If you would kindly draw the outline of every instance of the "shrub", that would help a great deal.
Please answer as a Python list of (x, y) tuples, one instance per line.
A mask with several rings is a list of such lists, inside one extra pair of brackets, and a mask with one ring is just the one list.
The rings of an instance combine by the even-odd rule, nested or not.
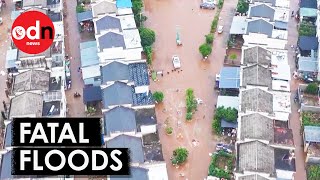
[(212, 49), (211, 45), (210, 45), (206, 43), (202, 44), (199, 48), (199, 50), (203, 57), (204, 58), (211, 54), (212, 50)]
[(186, 120), (189, 121), (191, 120), (193, 116), (192, 112), (187, 112), (186, 115)]
[(222, 9), (224, 2), (224, 0), (219, 0), (218, 3), (218, 5), (217, 5), (219, 9)]
[(320, 178), (320, 165), (316, 164), (311, 164), (313, 165), (308, 165), (307, 170), (307, 179), (310, 180), (319, 180)]
[(238, 115), (238, 111), (234, 108), (229, 108), (231, 107), (225, 108), (222, 106), (217, 108), (212, 122), (212, 127), (213, 131), (217, 134), (221, 134), (222, 130), (221, 125), (221, 120), (223, 119), (229, 122), (236, 122), (237, 120)]
[(139, 13), (140, 14), (135, 14), (134, 16), (135, 22), (137, 26), (138, 27), (142, 27), (144, 22), (147, 20), (147, 17)]
[(299, 35), (302, 36), (316, 36), (316, 26), (309, 22), (306, 22), (304, 21), (300, 24), (299, 29)]
[(85, 12), (85, 10), (83, 6), (81, 5), (77, 5), (76, 8), (76, 12), (79, 13)]
[[(230, 179), (230, 172), (232, 171), (233, 167), (233, 162), (234, 156), (225, 152), (221, 151), (220, 151), (212, 156), (209, 168), (208, 175), (210, 176), (214, 176), (220, 178)], [(220, 158), (222, 157), (226, 158), (227, 162), (227, 164), (228, 170), (223, 169), (219, 167), (217, 163), (219, 162), (218, 159)]]
[(211, 25), (211, 31), (209, 32), (214, 33), (215, 33), (218, 25), (219, 17), (220, 13), (217, 13), (214, 18)]
[(232, 61), (237, 59), (237, 55), (234, 53), (232, 53), (229, 57)]
[(245, 13), (248, 12), (249, 8), (249, 2), (246, 0), (239, 0), (237, 6), (237, 12), (241, 13)]
[(318, 84), (316, 83), (310, 83), (306, 88), (305, 92), (309, 94), (316, 95), (318, 94)]
[(155, 101), (159, 103), (163, 101), (164, 97), (164, 94), (162, 92), (158, 91), (157, 91), (153, 93), (153, 97)]
[(141, 37), (141, 43), (143, 47), (149, 46), (153, 46), (152, 45), (155, 41), (155, 32), (152, 30), (148, 28), (139, 28), (139, 32)]
[(143, 6), (143, 4), (142, 0), (132, 0), (132, 10), (135, 15), (139, 14), (139, 12), (140, 14)]
[(168, 127), (165, 128), (166, 133), (170, 135), (171, 134), (173, 133), (173, 128), (168, 126)]
[(144, 51), (146, 55), (147, 59), (147, 62), (150, 66), (152, 63), (152, 59), (153, 51), (151, 46), (146, 46), (145, 48), (144, 46)]
[(191, 113), (195, 110), (197, 109), (197, 103), (195, 99), (195, 97), (193, 93), (193, 90), (190, 88), (186, 90), (186, 101), (187, 113), (191, 112)]
[(187, 160), (189, 152), (187, 152), (189, 151), (185, 148), (180, 147), (178, 148), (173, 151), (173, 155), (172, 164), (174, 165), (178, 165), (182, 164)]
[(214, 39), (214, 35), (213, 34), (209, 34), (205, 36), (206, 40), (207, 45), (208, 44), (212, 44)]

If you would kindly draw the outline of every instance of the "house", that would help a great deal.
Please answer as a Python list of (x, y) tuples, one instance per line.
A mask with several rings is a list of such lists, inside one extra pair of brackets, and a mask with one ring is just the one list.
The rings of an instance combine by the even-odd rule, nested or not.
[(42, 117), (43, 105), (43, 95), (29, 92), (25, 92), (25, 93), (18, 95), (11, 99), (9, 113), (9, 119), (11, 119), (15, 117)]
[(93, 105), (102, 101), (102, 92), (100, 86), (87, 86), (89, 87), (84, 87), (83, 90), (83, 98), (84, 104), (89, 105)]
[(273, 7), (289, 8), (290, 8), (290, 1), (288, 0), (250, 0), (250, 2), (249, 0), (250, 4), (259, 4), (264, 3), (262, 4), (267, 4)]
[(251, 4), (249, 5), (248, 16), (249, 19), (255, 19), (262, 18), (274, 23), (275, 27), (275, 29), (283, 30), (287, 30), (288, 23), (289, 17), (289, 9), (285, 8), (280, 8), (272, 7), (271, 5), (267, 4), (260, 4), (256, 3), (258, 4)]
[(97, 54), (98, 50), (96, 41), (90, 41), (88, 42), (84, 42), (80, 44), (80, 50), (81, 62), (81, 66), (82, 68), (85, 67), (96, 65), (100, 64), (99, 63), (99, 58)]
[(317, 4), (317, 0), (301, 0), (300, 3), (299, 16), (300, 14), (300, 21), (302, 22), (303, 20), (308, 21), (313, 21), (311, 22), (315, 23), (317, 19), (317, 11), (318, 7)]
[(119, 18), (113, 15), (105, 15), (105, 16), (93, 20), (95, 29), (96, 36), (98, 34), (103, 34), (103, 32), (108, 32), (106, 31), (112, 30), (122, 32), (122, 30), (120, 20)]
[(107, 64), (107, 63), (116, 59), (120, 60), (127, 61), (141, 60), (141, 53), (143, 49), (141, 45), (141, 41), (139, 31), (136, 29), (132, 29), (128, 30), (124, 30), (121, 33), (117, 31), (113, 30), (109, 30), (108, 32), (104, 32), (104, 34), (99, 35), (95, 35), (98, 43), (98, 48), (99, 52), (98, 55), (100, 58), (100, 64)]
[(142, 109), (136, 109), (135, 112), (135, 116), (137, 128), (137, 132), (141, 132), (142, 135), (150, 134), (152, 133), (156, 133), (157, 131), (157, 124), (156, 113), (154, 108), (144, 108)]
[(101, 75), (100, 66), (98, 65), (91, 65), (93, 66), (82, 67), (82, 77), (85, 85), (100, 86), (101, 84)]
[(232, 95), (236, 96), (239, 94), (240, 82), (240, 68), (238, 67), (223, 67), (220, 72), (220, 74), (217, 74), (216, 77), (216, 82), (215, 87), (220, 89), (221, 92), (225, 91), (227, 95)]
[(77, 19), (79, 24), (90, 21), (94, 20), (93, 19), (93, 13), (91, 9), (90, 11), (86, 11), (79, 13), (77, 13)]
[(162, 145), (161, 145), (158, 132), (154, 132), (156, 133), (151, 133), (143, 135), (142, 138), (144, 153), (145, 161), (150, 162), (163, 162), (164, 160), (164, 158), (162, 152)]
[(306, 160), (307, 163), (314, 163), (319, 164), (320, 162), (320, 127), (316, 126), (304, 126), (304, 132), (303, 136), (304, 140), (304, 152), (307, 153)]
[(264, 66), (264, 67), (268, 67), (270, 65), (272, 57), (272, 52), (259, 46), (253, 46), (255, 47), (245, 48), (242, 49), (241, 64), (247, 66), (254, 65), (258, 64)]
[(240, 93), (240, 106), (239, 111), (248, 113), (249, 112), (262, 112), (270, 114), (274, 113), (273, 112), (273, 97), (272, 93), (269, 92), (264, 89), (260, 88), (254, 88), (250, 89), (242, 90)]
[(129, 82), (133, 83), (135, 87), (145, 87), (146, 91), (148, 91), (148, 87), (150, 83), (149, 81), (148, 74), (148, 68), (146, 62), (144, 62), (128, 63), (120, 61), (114, 61), (102, 67), (102, 72), (103, 76), (102, 80), (102, 84), (107, 84), (111, 82), (119, 81), (129, 83)]
[(18, 58), (16, 62), (16, 68), (17, 68), (19, 73), (26, 71), (31, 69), (44, 70), (49, 67), (52, 58), (51, 57), (50, 47), (47, 50), (41, 53), (37, 54), (28, 54), (18, 50)]
[(260, 65), (252, 65), (254, 66), (244, 67), (240, 69), (243, 70), (239, 73), (243, 76), (242, 77), (240, 80), (240, 86), (246, 87), (248, 85), (262, 86), (267, 87), (270, 89), (272, 88), (272, 82), (271, 71), (267, 68), (264, 67)]
[(238, 150), (237, 158), (236, 173), (235, 171), (236, 180), (247, 175), (254, 175), (252, 174), (258, 175), (267, 179), (274, 179), (272, 178), (281, 179), (292, 179), (294, 174), (296, 170), (295, 163), (295, 159), (293, 151), (291, 150), (276, 148), (270, 146), (262, 142), (258, 141), (252, 141), (248, 142), (237, 144), (237, 152)]
[(276, 178), (274, 178), (266, 177), (257, 173), (250, 173), (247, 175), (237, 175), (239, 176), (235, 179), (238, 180), (276, 180)]
[(144, 167), (144, 168), (148, 169), (148, 175), (150, 180), (168, 180), (168, 177), (166, 163), (164, 162), (153, 162), (151, 163), (140, 165), (140, 167)]
[(15, 61), (16, 62), (18, 58), (18, 49), (9, 49), (11, 50), (7, 50), (6, 57), (5, 67), (9, 73), (17, 73), (18, 71), (16, 67)]
[[(304, 111), (320, 112), (320, 98), (319, 93), (317, 94), (311, 94), (306, 92), (307, 84), (300, 84), (298, 88), (298, 92), (297, 97), (298, 95), (299, 102), (301, 106), (301, 110)], [(318, 92), (320, 92), (320, 88), (318, 88)]]
[(117, 11), (117, 9), (115, 1), (103, 0), (98, 0), (96, 1), (91, 3), (92, 10), (92, 14), (93, 18), (97, 18), (100, 15), (111, 14), (115, 14)]
[(316, 37), (304, 36), (300, 36), (298, 40), (298, 42), (299, 54), (297, 55), (298, 61), (298, 72), (305, 75), (308, 74), (311, 76), (313, 76), (313, 74), (318, 72), (318, 64), (319, 64), (317, 56), (318, 56), (318, 44), (319, 46), (318, 38)]
[(294, 150), (294, 146), (293, 135), (292, 130), (285, 127), (276, 127), (277, 121), (271, 118), (260, 113), (252, 113), (250, 114), (243, 115), (239, 117), (239, 125), (237, 137), (239, 142), (243, 141), (247, 141), (258, 140), (267, 144), (270, 144), (270, 146), (274, 147), (290, 149)]
[(234, 108), (238, 110), (239, 108), (240, 103), (239, 101), (239, 97), (235, 96), (221, 96), (219, 95), (217, 99), (217, 107), (222, 107), (222, 106), (226, 108), (231, 107), (229, 108)]

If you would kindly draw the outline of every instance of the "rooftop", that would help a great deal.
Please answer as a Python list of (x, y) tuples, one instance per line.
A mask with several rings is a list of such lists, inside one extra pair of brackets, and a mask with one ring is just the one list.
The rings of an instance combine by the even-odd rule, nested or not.
[(241, 111), (245, 112), (245, 111), (264, 112), (269, 113), (273, 113), (273, 96), (272, 94), (268, 92), (258, 88), (253, 88), (255, 89), (250, 89), (241, 91), (242, 94), (241, 99)]
[[(35, 7), (27, 6), (29, 7), (24, 7), (26, 10), (22, 13), (30, 11), (37, 11), (43, 13), (43, 14), (47, 14), (47, 10), (42, 7), (38, 8), (40, 7), (33, 6)], [(38, 2), (44, 1), (42, 0)], [(42, 5), (38, 5), (36, 6), (40, 6)], [(33, 0), (29, 0), (31, 1)]]
[(141, 40), (140, 36), (139, 31), (138, 29), (128, 29), (123, 31), (123, 35), (125, 43), (125, 47), (128, 49), (135, 48), (139, 48), (143, 47), (141, 45)]
[(243, 62), (241, 62), (245, 65), (258, 64), (264, 66), (269, 66), (271, 62), (272, 53), (269, 51), (261, 47), (257, 46), (253, 47), (247, 49), (244, 49), (242, 54), (243, 58)]
[(7, 68), (11, 68), (16, 67), (15, 61), (16, 63), (18, 55), (18, 50), (16, 49), (9, 49), (11, 50), (7, 50), (6, 57), (6, 62), (5, 67)]
[(305, 92), (307, 85), (305, 84), (300, 84), (299, 87), (299, 91), (298, 89), (299, 94), (299, 98), (302, 104), (312, 106), (318, 106), (316, 107), (320, 106), (320, 101), (318, 100), (320, 100), (318, 95), (308, 94), (310, 93)]
[(115, 81), (128, 80), (130, 79), (129, 70), (129, 66), (126, 64), (121, 62), (115, 61), (114, 61), (102, 67), (103, 83), (105, 83), (111, 81)]
[(239, 108), (240, 103), (239, 101), (239, 97), (235, 96), (218, 96), (217, 103), (217, 107), (225, 106), (223, 107), (227, 108), (229, 107), (234, 108), (238, 110)]
[(120, 20), (122, 30), (131, 29), (135, 29), (136, 27), (135, 18), (134, 20), (134, 15), (125, 15), (123, 16), (118, 16), (118, 17)]
[(37, 94), (28, 92), (26, 92), (22, 94), (15, 97), (11, 99), (10, 111), (9, 114), (10, 114), (9, 119), (11, 119), (14, 117), (41, 117), (42, 115), (43, 103), (43, 99), (42, 95)]
[(249, 9), (248, 13), (250, 18), (255, 17), (267, 18), (268, 19), (271, 21), (275, 20), (274, 19), (275, 11), (275, 9), (270, 6), (266, 4), (260, 4), (256, 5), (253, 5), (249, 7)]
[(62, 21), (62, 16), (60, 12), (58, 13), (51, 12), (49, 13), (48, 14), (48, 15), (52, 22), (57, 22)]
[(159, 137), (158, 133), (152, 133), (143, 136), (144, 152), (145, 161), (164, 161), (163, 155), (162, 152), (162, 146), (160, 143)]
[(23, 0), (22, 5), (23, 3), (23, 7), (37, 6), (46, 7), (47, 5), (47, 0)]
[(14, 178), (12, 174), (11, 176), (11, 168), (12, 170), (11, 166), (12, 164), (11, 159), (12, 153), (11, 151), (7, 153), (3, 155), (2, 154), (1, 163), (1, 168), (0, 179), (12, 179)]
[(301, 0), (300, 3), (300, 7), (303, 8), (308, 8), (317, 9), (317, 0)]
[(293, 146), (294, 145), (293, 134), (292, 129), (284, 128), (274, 128), (274, 143), (277, 144)]
[(135, 132), (136, 130), (136, 125), (135, 112), (133, 109), (120, 106), (118, 106), (104, 113), (104, 118), (105, 134), (110, 135), (111, 133), (120, 132)]
[(120, 105), (129, 104), (133, 104), (133, 88), (124, 83), (120, 82), (115, 82), (115, 83), (102, 90), (102, 94), (103, 98), (104, 108), (108, 108), (109, 106)]
[(130, 152), (130, 156), (132, 164), (133, 163), (143, 163), (144, 161), (144, 154), (142, 144), (142, 139), (138, 137), (131, 136), (125, 135), (120, 135), (108, 141), (107, 142), (107, 148), (129, 148)]
[(118, 30), (122, 31), (121, 26), (120, 19), (118, 17), (109, 15), (105, 15), (104, 17), (100, 18), (96, 21), (95, 22), (96, 33), (99, 34), (101, 33), (101, 31), (113, 29), (111, 30)]
[(139, 167), (130, 167), (130, 176), (110, 176), (110, 180), (150, 180), (148, 176), (148, 169), (143, 168)]
[(254, 174), (250, 175), (246, 175), (238, 178), (238, 180), (269, 180), (269, 179), (259, 175), (260, 174)]
[(82, 75), (83, 79), (87, 79), (96, 77), (100, 77), (101, 75), (100, 67), (98, 63), (97, 65), (95, 65), (84, 67), (82, 69)]
[(258, 113), (253, 113), (255, 114), (252, 114), (241, 116), (241, 127), (239, 127), (241, 136), (240, 139), (243, 140), (247, 139), (264, 140), (271, 142), (274, 140), (273, 120), (269, 118)]
[(280, 170), (295, 172), (296, 171), (295, 162), (294, 153), (289, 150), (277, 148), (274, 149), (275, 167), (278, 170)]
[(261, 172), (270, 174), (275, 172), (275, 166), (274, 168), (275, 161), (273, 157), (274, 157), (274, 152), (273, 148), (269, 147), (268, 145), (258, 141), (251, 141), (253, 142), (249, 142), (243, 143), (238, 145), (238, 155), (237, 159), (238, 163), (238, 170), (241, 171), (245, 171), (243, 170), (250, 171)]
[(19, 74), (15, 76), (14, 80), (13, 89), (13, 93), (29, 91), (40, 90), (43, 92), (48, 91), (50, 82), (49, 80), (50, 76), (50, 73), (45, 71), (35, 70), (31, 70)]
[(51, 50), (51, 54), (61, 54), (63, 50), (62, 47), (63, 49), (63, 41), (57, 41), (53, 43), (52, 44), (50, 48)]
[(80, 50), (88, 48), (96, 47), (97, 46), (97, 42), (95, 40), (93, 41), (88, 41), (80, 43)]
[(126, 49), (126, 44), (124, 38), (124, 36), (122, 34), (115, 32), (110, 31), (98, 37), (97, 38), (97, 39), (99, 46), (100, 51), (104, 51), (102, 50), (105, 49), (117, 47), (124, 47), (122, 48)]
[(46, 102), (55, 101), (60, 101), (64, 100), (62, 98), (62, 92), (60, 91), (48, 91), (50, 92), (46, 92), (43, 96), (43, 100)]
[(133, 96), (133, 104), (136, 106), (149, 105), (153, 105), (154, 103), (153, 97), (151, 91), (147, 92), (149, 93), (135, 93)]
[(273, 5), (271, 6), (275, 6), (276, 2), (276, 0), (252, 0), (252, 3), (257, 3), (255, 2), (263, 3), (267, 3)]
[(60, 114), (60, 106), (61, 102), (59, 101), (52, 101), (48, 102), (44, 102), (43, 104), (43, 108), (42, 115), (43, 117), (54, 116), (59, 116)]
[(303, 139), (307, 142), (309, 142), (320, 143), (320, 127), (318, 126), (304, 126), (304, 133), (305, 139)]
[(220, 72), (219, 87), (220, 88), (239, 88), (240, 86), (240, 68), (238, 67), (223, 67)]
[(284, 112), (291, 113), (291, 95), (290, 93), (280, 92), (274, 92), (273, 95), (273, 110), (276, 112)]
[(93, 19), (92, 12), (93, 11), (84, 11), (86, 12), (77, 13), (77, 17), (78, 23), (86, 21), (91, 20)]
[(6, 126), (5, 137), (4, 147), (11, 147), (12, 145), (12, 132), (11, 134), (12, 130), (12, 122), (11, 122)]
[(18, 55), (19, 59), (24, 58), (29, 58), (27, 59), (32, 58), (47, 58), (51, 56), (51, 50), (49, 47), (47, 50), (41, 53), (37, 54), (28, 54), (20, 50), (18, 51)]
[(277, 39), (287, 39), (288, 37), (288, 31), (285, 30), (273, 29), (272, 34), (272, 38)]
[(135, 116), (138, 133), (139, 132), (141, 131), (140, 127), (143, 125), (153, 125), (157, 124), (156, 114), (155, 113), (155, 109), (153, 108), (147, 108), (143, 109), (137, 109), (135, 112)]
[(298, 62), (298, 70), (304, 72), (317, 72), (318, 70), (318, 58), (312, 57), (304, 57), (300, 56)]
[(129, 64), (129, 80), (133, 81), (135, 84), (135, 86), (145, 86), (150, 84), (149, 79), (148, 71), (148, 67), (147, 63), (133, 63)]
[(91, 86), (83, 88), (83, 99), (84, 103), (99, 101), (102, 101), (102, 92), (100, 86)]
[(100, 1), (96, 3), (92, 3), (92, 11), (93, 17), (98, 17), (98, 15), (100, 15), (112, 13), (116, 13), (117, 11), (116, 2), (114, 1)]
[(253, 20), (248, 22), (247, 26), (246, 31), (247, 34), (251, 33), (255, 33), (264, 34), (271, 38), (273, 33), (273, 25), (265, 20), (261, 19), (256, 19), (258, 20)]
[(59, 78), (54, 77), (50, 77), (49, 82), (49, 91), (54, 91), (61, 90), (61, 89), (62, 84), (61, 86), (62, 81), (60, 76)]
[(47, 5), (53, 5), (61, 3), (60, 2), (60, 0), (47, 0)]
[(267, 68), (264, 67), (260, 65), (255, 65), (251, 66), (242, 68), (242, 86), (252, 85), (263, 86), (267, 87), (271, 89), (272, 87), (272, 80), (271, 71)]
[(81, 50), (81, 66), (84, 67), (88, 66), (95, 65), (99, 64), (99, 59), (98, 54), (97, 56), (98, 51), (96, 46), (92, 47), (90, 47), (82, 49)]
[(234, 16), (232, 22), (230, 30), (230, 34), (242, 34), (240, 35), (246, 34), (247, 18), (246, 16)]
[(318, 44), (318, 39), (317, 37), (307, 36), (299, 36), (298, 43), (299, 49), (303, 51), (310, 50), (317, 50), (318, 48), (319, 42)]
[(132, 8), (132, 4), (131, 0), (117, 0), (116, 3), (117, 8)]
[(307, 152), (310, 157), (320, 157), (320, 143), (310, 143), (308, 147)]

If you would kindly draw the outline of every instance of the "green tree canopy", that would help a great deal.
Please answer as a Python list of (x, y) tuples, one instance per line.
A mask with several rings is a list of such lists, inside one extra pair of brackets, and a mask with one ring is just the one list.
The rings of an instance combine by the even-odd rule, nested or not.
[(237, 12), (241, 13), (245, 13), (248, 12), (249, 8), (249, 2), (246, 0), (239, 0), (237, 6)]
[(164, 94), (162, 92), (158, 91), (157, 91), (153, 93), (153, 97), (155, 101), (159, 102), (159, 103), (163, 101), (164, 97)]
[(152, 30), (148, 28), (139, 28), (139, 32), (141, 37), (141, 43), (143, 47), (149, 46), (153, 46), (152, 45), (155, 41), (155, 32)]
[(310, 83), (306, 88), (305, 92), (309, 94), (317, 95), (318, 93), (318, 84), (316, 83)]
[(178, 148), (173, 151), (173, 155), (172, 164), (177, 165), (183, 164), (187, 159), (188, 157), (189, 152), (187, 152), (189, 151), (185, 148), (180, 147)]
[(205, 43), (203, 44), (199, 47), (199, 50), (203, 57), (206, 57), (211, 54), (212, 50), (212, 48), (210, 44)]

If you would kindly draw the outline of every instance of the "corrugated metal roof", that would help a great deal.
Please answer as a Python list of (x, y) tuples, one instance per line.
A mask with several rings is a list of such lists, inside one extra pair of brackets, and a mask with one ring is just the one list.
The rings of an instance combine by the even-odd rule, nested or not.
[(300, 57), (298, 63), (299, 68), (297, 69), (300, 71), (311, 72), (315, 72), (317, 71), (318, 63), (316, 58), (308, 57)]
[(16, 66), (15, 63), (16, 59), (17, 61), (18, 54), (18, 50), (16, 49), (10, 49), (12, 50), (7, 50), (6, 57), (6, 62), (5, 67), (8, 68), (12, 68)]
[(89, 66), (82, 68), (82, 73), (83, 79), (94, 78), (92, 77), (97, 77), (101, 76), (100, 66), (98, 65), (92, 65), (94, 66)]
[(240, 68), (238, 67), (223, 67), (220, 73), (219, 88), (239, 88), (240, 86)]
[(218, 96), (217, 103), (217, 107), (225, 106), (224, 107), (226, 108), (231, 107), (229, 108), (234, 108), (238, 110), (239, 108), (239, 103), (240, 105), (239, 98), (240, 97), (234, 96)]
[(92, 102), (97, 101), (102, 101), (102, 92), (100, 86), (89, 86), (91, 87), (87, 87), (83, 88), (83, 99), (84, 103)]
[(303, 17), (301, 16), (306, 17), (317, 17), (317, 9), (309, 8), (300, 8), (300, 16)]
[(319, 45), (318, 39), (317, 37), (305, 36), (300, 36), (298, 40), (298, 45), (301, 50), (316, 50), (318, 49), (318, 45)]
[(316, 126), (306, 126), (304, 127), (305, 141), (310, 142), (318, 142), (319, 144), (320, 140), (320, 127)]
[(84, 11), (86, 12), (77, 13), (77, 15), (78, 23), (89, 20), (92, 20), (93, 19), (92, 12), (93, 11)]
[(98, 53), (97, 48), (98, 47), (92, 47), (90, 48), (82, 49), (81, 52), (81, 66), (84, 67), (88, 66), (95, 65), (99, 64), (99, 58), (97, 54)]
[(275, 25), (274, 23), (275, 28), (283, 30), (287, 30), (288, 26), (288, 23), (287, 22), (279, 21), (275, 21)]
[(80, 48), (81, 50), (84, 49), (88, 48), (97, 47), (97, 42), (95, 41), (86, 41), (88, 42), (84, 42), (80, 43)]

